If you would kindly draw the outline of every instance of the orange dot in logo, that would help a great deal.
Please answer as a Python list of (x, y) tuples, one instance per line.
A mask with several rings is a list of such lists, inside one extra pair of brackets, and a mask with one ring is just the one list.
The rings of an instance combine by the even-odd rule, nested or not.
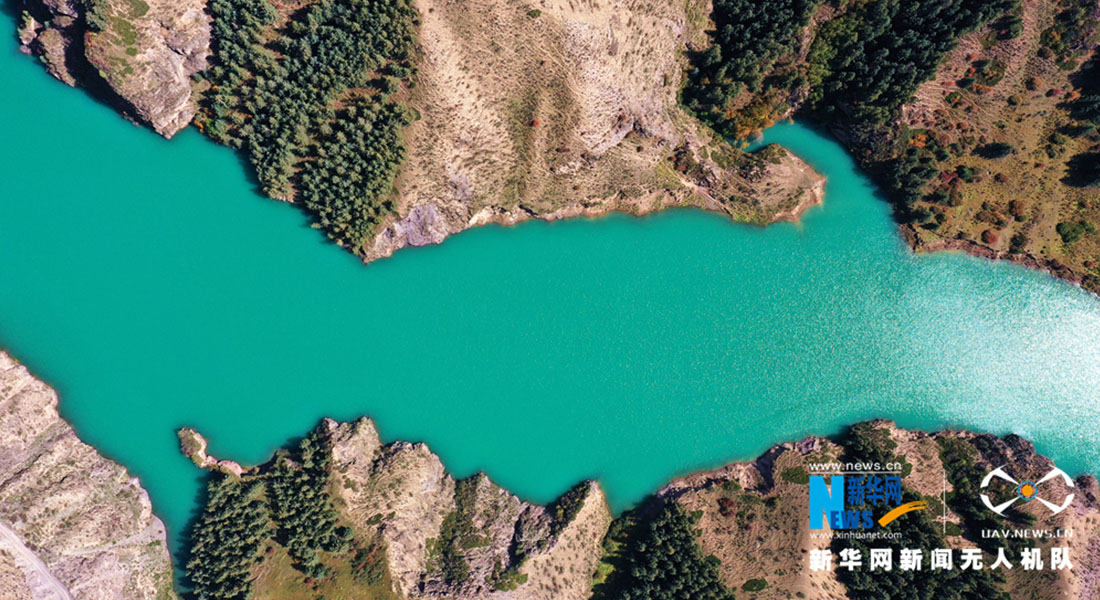
[(1020, 484), (1017, 490), (1017, 493), (1020, 498), (1026, 501), (1034, 498), (1036, 493), (1035, 485), (1029, 481), (1025, 481)]

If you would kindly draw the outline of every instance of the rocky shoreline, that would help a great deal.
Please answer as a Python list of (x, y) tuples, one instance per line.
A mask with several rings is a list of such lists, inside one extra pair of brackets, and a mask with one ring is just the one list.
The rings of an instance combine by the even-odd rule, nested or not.
[[(455, 38), (447, 19), (474, 20), (495, 29), (497, 16), (514, 12), (496, 0), (468, 6), (422, 0), (417, 5), (423, 19), (419, 38), (425, 57), (419, 90), (409, 102), (424, 118), (405, 133), (411, 156), (403, 171), (393, 213), (361, 248), (351, 248), (367, 262), (390, 255), (399, 248), (439, 243), (448, 236), (484, 224), (512, 225), (530, 219), (555, 220), (621, 212), (640, 215), (671, 207), (694, 207), (727, 215), (737, 221), (762, 225), (781, 220), (796, 220), (805, 209), (821, 201), (822, 178), (797, 157), (777, 147), (763, 151), (765, 159), (735, 151), (680, 110), (674, 86), (653, 87), (656, 79), (671, 81), (683, 65), (675, 51), (701, 33), (685, 20), (684, 7), (666, 7), (630, 26), (630, 5), (618, 1), (608, 8), (557, 14), (566, 31), (549, 30), (546, 45), (521, 43), (516, 51), (525, 56), (535, 51), (561, 55), (563, 65), (552, 76), (584, 83), (570, 98), (572, 114), (542, 114), (552, 107), (536, 105), (527, 148), (508, 142), (518, 134), (485, 122), (513, 119), (500, 111), (512, 95), (538, 93), (543, 83), (500, 63), (494, 73), (507, 74), (501, 84), (480, 88), (486, 97), (477, 107), (469, 107), (469, 94), (454, 98), (457, 81), (480, 82), (481, 74), (459, 75), (456, 60), (483, 49), (476, 39)], [(127, 116), (169, 138), (192, 121), (205, 84), (191, 80), (206, 67), (211, 45), (210, 22), (202, 0), (177, 3), (111, 0), (24, 0), (19, 35), (22, 51), (39, 56), (50, 73), (69, 85), (85, 87)], [(476, 138), (493, 156), (488, 165), (470, 168), (466, 156), (476, 150), (467, 138)], [(523, 194), (514, 195), (504, 175), (519, 169), (527, 171)], [(550, 136), (539, 121), (578, 119), (578, 125)], [(639, 62), (630, 55), (649, 55), (659, 48), (661, 60)], [(603, 23), (612, 33), (591, 26), (590, 18)], [(452, 105), (474, 112), (461, 119)], [(637, 75), (624, 81), (620, 72), (638, 70)], [(531, 18), (517, 12), (518, 23), (527, 24)], [(550, 21), (550, 9), (540, 20)]]
[[(845, 450), (845, 439), (815, 436), (774, 446), (753, 462), (733, 464), (673, 480), (656, 494), (658, 498), (683, 505), (688, 510), (702, 510), (700, 543), (704, 551), (721, 559), (720, 575), (732, 586), (756, 577), (766, 577), (772, 590), (775, 586), (797, 597), (838, 599), (848, 597), (840, 569), (814, 572), (806, 568), (806, 554), (814, 549), (830, 549), (829, 541), (811, 537), (804, 513), (808, 500), (805, 477), (814, 470), (808, 466), (842, 460)], [(1031, 443), (1015, 435), (1001, 437), (962, 430), (927, 432), (902, 429), (889, 420), (876, 420), (851, 427), (912, 465), (902, 481), (907, 489), (941, 508), (940, 497), (961, 494), (959, 475), (945, 461), (944, 449), (955, 445), (971, 451), (973, 471), (983, 474), (995, 468), (1036, 477), (1053, 469), (1055, 463), (1037, 453)], [(1075, 489), (1059, 490), (1076, 494), (1071, 509), (1052, 517), (1033, 503), (1023, 509), (1035, 518), (1034, 527), (1073, 530), (1071, 541), (1047, 540), (1038, 542), (1038, 546), (1065, 545), (1074, 557), (1072, 570), (1044, 574), (1042, 581), (1017, 572), (1007, 577), (1005, 591), (1016, 597), (1090, 599), (1100, 590), (1100, 487), (1095, 477), (1086, 475), (1076, 478)], [(969, 529), (968, 515), (956, 511), (957, 505), (949, 501), (945, 511), (944, 530), (966, 531), (967, 536), (946, 535), (946, 543), (955, 550), (981, 547), (979, 535)], [(731, 517), (750, 507), (758, 507), (760, 502), (777, 502), (776, 507), (747, 520), (748, 528), (730, 526)], [(759, 534), (751, 552), (746, 551), (745, 539)], [(1000, 527), (1013, 528), (1012, 522), (990, 521)], [(788, 597), (776, 592), (755, 597), (779, 598)], [(759, 498), (746, 503), (743, 493)], [(783, 507), (794, 503), (796, 511)]]
[(989, 260), (1007, 261), (1017, 265), (1048, 273), (1052, 276), (1074, 284), (1089, 292), (1100, 295), (1100, 278), (1095, 275), (1077, 271), (1054, 259), (1044, 259), (1030, 254), (1000, 251), (972, 240), (957, 238), (932, 238), (921, 235), (913, 225), (901, 225), (898, 229), (901, 236), (912, 250), (917, 253), (950, 252), (963, 252), (972, 256)]
[[(479, 22), (504, 9), (491, 0), (468, 6), (421, 0), (421, 44), (425, 57), (420, 89), (409, 101), (424, 117), (406, 131), (411, 153), (399, 179), (395, 210), (364, 245), (352, 249), (366, 262), (389, 256), (400, 248), (441, 243), (448, 236), (485, 224), (513, 225), (523, 221), (603, 216), (615, 212), (642, 215), (671, 207), (693, 207), (728, 215), (733, 220), (758, 224), (797, 219), (809, 207), (821, 202), (823, 180), (798, 158), (783, 150), (778, 161), (755, 161), (765, 169), (750, 176), (743, 172), (748, 154), (732, 154), (706, 128), (683, 114), (673, 85), (683, 67), (674, 50), (699, 46), (706, 34), (678, 8), (663, 9), (631, 27), (622, 26), (632, 9), (622, 2), (586, 15), (547, 10), (542, 20), (556, 19), (569, 33), (547, 30), (553, 43), (516, 52), (525, 61), (533, 51), (561, 56), (553, 77), (584, 82), (571, 96), (569, 109), (585, 127), (548, 138), (539, 121), (551, 118), (548, 107), (535, 106), (527, 147), (515, 147), (507, 141), (516, 134), (488, 121), (505, 121), (498, 109), (510, 96), (537, 88), (527, 72), (510, 72), (507, 62), (492, 63), (506, 80), (482, 87), (481, 75), (460, 70), (468, 56), (482, 56), (479, 40), (455, 37), (448, 20)], [(169, 138), (192, 121), (204, 86), (192, 79), (206, 68), (211, 44), (210, 19), (203, 0), (132, 2), (117, 0), (23, 0), (18, 35), (22, 51), (39, 56), (50, 73), (69, 85), (81, 85), (128, 117)], [(958, 251), (1038, 269), (1100, 294), (1100, 277), (1051, 259), (995, 249), (971, 239), (943, 239), (902, 224), (900, 232), (915, 252)], [(506, 174), (516, 171), (517, 161), (525, 163), (527, 193), (512, 197)], [(634, 35), (634, 55), (656, 55), (661, 59), (640, 64), (627, 58), (624, 46)], [(454, 97), (458, 84), (471, 85), (486, 97), (471, 104), (469, 94)], [(492, 158), (476, 168), (464, 166), (476, 150)], [(636, 73), (623, 81), (622, 72)]]
[(199, 468), (212, 470), (237, 477), (241, 477), (246, 470), (238, 462), (227, 460), (220, 460), (208, 455), (206, 451), (208, 443), (204, 437), (192, 428), (182, 428), (178, 432), (182, 453), (190, 459)]
[(210, 24), (203, 0), (94, 0), (87, 2), (75, 0), (24, 0), (19, 4), (23, 12), (18, 34), (22, 52), (40, 57), (50, 75), (71, 86), (81, 86), (102, 100), (113, 105), (127, 118), (149, 126), (168, 139), (190, 124), (197, 110), (197, 98), (193, 91), (192, 76), (206, 68), (210, 45)]
[(430, 203), (418, 205), (403, 218), (396, 220), (383, 229), (364, 249), (362, 258), (365, 264), (388, 257), (401, 248), (440, 244), (448, 237), (476, 227), (490, 224), (512, 226), (531, 220), (553, 221), (577, 218), (598, 218), (618, 213), (640, 217), (671, 208), (695, 208), (724, 215), (736, 222), (745, 222), (765, 226), (784, 221), (797, 222), (808, 209), (823, 204), (825, 179), (788, 150), (776, 145), (769, 147), (781, 157), (775, 162), (769, 162), (759, 179), (778, 180), (780, 170), (784, 175), (795, 174), (789, 183), (790, 195), (797, 199), (790, 208), (777, 207), (761, 220), (747, 219), (738, 207), (721, 201), (707, 188), (707, 182), (716, 180), (720, 175), (711, 173), (704, 181), (689, 184), (680, 190), (662, 190), (635, 197), (617, 193), (602, 199), (571, 203), (547, 212), (539, 212), (521, 207), (510, 210), (486, 207), (472, 214), (467, 210), (457, 210)]

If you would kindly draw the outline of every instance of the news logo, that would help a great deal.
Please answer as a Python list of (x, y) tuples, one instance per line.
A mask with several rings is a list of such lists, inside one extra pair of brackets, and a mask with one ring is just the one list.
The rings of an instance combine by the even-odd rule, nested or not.
[[(902, 503), (902, 488), (900, 475), (856, 474), (832, 475), (828, 477), (815, 475), (809, 477), (809, 528), (814, 529), (824, 529), (826, 522), (831, 530), (873, 529), (876, 525), (884, 527), (905, 513), (928, 508), (925, 501)], [(873, 517), (875, 511), (884, 508), (890, 509), (877, 520)]]

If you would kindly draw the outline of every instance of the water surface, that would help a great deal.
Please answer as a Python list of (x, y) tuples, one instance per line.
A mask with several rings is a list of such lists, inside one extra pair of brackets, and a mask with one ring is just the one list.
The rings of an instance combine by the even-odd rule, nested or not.
[(953, 426), (1024, 434), (1069, 471), (1100, 470), (1100, 300), (1044, 274), (958, 255), (912, 256), (899, 240), (884, 204), (837, 144), (797, 125), (777, 125), (766, 136), (789, 147), (829, 176), (825, 205), (810, 210), (801, 223), (754, 229), (699, 211), (483, 228), (456, 236), (441, 246), (409, 250), (367, 266), (324, 240), (295, 208), (258, 197), (234, 154), (187, 130), (169, 142), (121, 120), (111, 110), (52, 80), (8, 41), (0, 58), (9, 92), (0, 97), (0, 173), (0, 344), (60, 391), (62, 412), (84, 439), (140, 476), (175, 540), (195, 504), (199, 472), (178, 453), (175, 428), (192, 425), (207, 435), (217, 456), (255, 463), (323, 418), (375, 417), (385, 439), (425, 440), (460, 477), (480, 469), (525, 498), (547, 502), (580, 478), (599, 477), (619, 510), (678, 474), (756, 455), (774, 443), (813, 433), (830, 434), (856, 420), (889, 416), (904, 426), (930, 429)]

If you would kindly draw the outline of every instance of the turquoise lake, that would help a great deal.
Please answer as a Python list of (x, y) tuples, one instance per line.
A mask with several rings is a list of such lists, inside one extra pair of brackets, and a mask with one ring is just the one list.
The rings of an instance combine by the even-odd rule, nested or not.
[(191, 425), (207, 435), (216, 456), (255, 463), (326, 416), (347, 420), (372, 415), (386, 440), (425, 441), (459, 477), (481, 470), (525, 498), (546, 502), (581, 478), (598, 478), (620, 510), (678, 474), (756, 456), (774, 443), (812, 434), (835, 434), (846, 424), (882, 416), (916, 428), (964, 427), (1027, 436), (1071, 473), (1100, 470), (1100, 299), (1045, 274), (959, 255), (913, 256), (897, 236), (886, 205), (837, 144), (799, 125), (778, 125), (765, 138), (791, 148), (829, 177), (825, 205), (811, 209), (801, 223), (754, 228), (698, 211), (482, 228), (368, 265), (327, 242), (296, 208), (259, 197), (236, 156), (189, 129), (169, 142), (118, 118), (113, 111), (49, 77), (7, 41), (0, 62), (10, 92), (1, 97), (3, 191), (0, 195), (0, 344), (58, 390), (61, 411), (84, 439), (140, 476), (175, 540), (195, 506), (201, 473), (178, 453), (175, 429)]

